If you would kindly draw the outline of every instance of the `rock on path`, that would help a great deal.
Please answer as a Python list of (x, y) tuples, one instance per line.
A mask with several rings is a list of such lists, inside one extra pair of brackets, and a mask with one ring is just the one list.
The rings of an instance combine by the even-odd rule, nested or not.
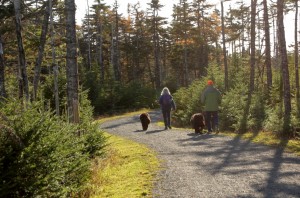
[(220, 197), (229, 198), (238, 197), (253, 198), (251, 197), (279, 198), (300, 197), (300, 157), (290, 154), (284, 152), (282, 148), (273, 148), (252, 143), (250, 141), (213, 134), (195, 135), (192, 129), (188, 130), (182, 129), (163, 130), (164, 127), (158, 126), (154, 123), (162, 119), (160, 111), (149, 112), (152, 122), (147, 131), (143, 131), (139, 119), (139, 115), (106, 122), (101, 124), (101, 128), (110, 133), (116, 135), (144, 144), (158, 153), (158, 157), (162, 160), (163, 168), (159, 173), (153, 193), (154, 197), (173, 198), (216, 198)]

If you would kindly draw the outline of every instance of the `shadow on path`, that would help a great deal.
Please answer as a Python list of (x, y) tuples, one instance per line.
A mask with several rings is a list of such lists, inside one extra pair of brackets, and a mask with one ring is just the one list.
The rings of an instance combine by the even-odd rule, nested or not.
[(283, 174), (281, 171), (281, 167), (283, 163), (291, 163), (300, 164), (300, 159), (289, 158), (285, 158), (283, 157), (284, 149), (288, 143), (287, 139), (283, 140), (281, 140), (280, 147), (276, 149), (273, 158), (269, 159), (272, 164), (272, 168), (270, 169), (268, 178), (266, 182), (266, 185), (262, 190), (264, 194), (264, 197), (274, 197), (278, 196), (279, 193), (283, 193), (286, 195), (296, 196), (300, 197), (300, 186), (296, 184), (288, 184), (280, 182), (280, 179), (287, 176), (292, 176), (296, 178), (300, 179), (300, 172), (292, 172), (293, 170), (287, 173)]
[[(276, 149), (254, 143), (251, 141), (259, 134), (254, 132), (251, 138), (246, 140), (242, 139), (242, 135), (238, 135), (232, 139), (224, 140), (217, 140), (218, 136), (211, 134), (197, 135), (193, 133), (188, 133), (189, 138), (178, 140), (180, 142), (190, 146), (202, 146), (202, 149), (195, 153), (196, 155), (200, 156), (200, 159), (210, 158), (217, 159), (208, 162), (202, 161), (196, 163), (199, 167), (203, 166), (210, 167), (208, 171), (211, 172), (212, 176), (216, 176), (224, 174), (227, 175), (237, 175), (243, 179), (247, 179), (249, 177), (254, 177), (258, 176), (257, 181), (261, 181), (261, 183), (252, 183), (251, 186), (253, 189), (264, 197), (268, 198), (275, 197), (300, 197), (300, 185), (295, 181), (300, 179), (300, 169), (293, 170), (288, 168), (289, 164), (298, 165), (300, 164), (300, 159), (298, 158), (288, 157), (288, 155), (284, 155), (284, 150), (289, 140), (282, 140), (280, 146)], [(215, 143), (209, 142), (211, 138), (215, 138)], [(243, 196), (246, 197), (253, 197), (251, 194)]]
[(240, 134), (237, 135), (234, 139), (229, 142), (230, 147), (228, 150), (227, 155), (223, 158), (223, 162), (216, 166), (214, 171), (213, 174), (216, 174), (226, 167), (229, 166), (230, 166), (231, 161), (234, 161), (235, 156), (236, 158), (235, 154), (237, 154), (237, 156), (242, 155), (245, 151), (249, 149), (248, 147), (251, 142), (258, 134), (256, 131), (251, 138), (247, 140), (243, 140), (241, 139), (242, 135)]

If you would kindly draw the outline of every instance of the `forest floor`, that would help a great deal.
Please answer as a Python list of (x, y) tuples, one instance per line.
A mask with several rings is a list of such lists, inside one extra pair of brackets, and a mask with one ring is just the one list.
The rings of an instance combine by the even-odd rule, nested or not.
[(158, 125), (157, 122), (162, 121), (162, 117), (160, 111), (149, 112), (152, 122), (147, 131), (143, 131), (140, 123), (138, 114), (113, 120), (107, 121), (101, 124), (101, 128), (109, 133), (123, 137), (145, 145), (157, 152), (158, 156), (162, 161), (162, 167), (156, 178), (155, 187), (153, 190), (153, 197), (181, 198), (218, 197), (226, 197), (230, 198), (235, 197), (300, 197), (300, 157), (284, 151), (284, 147), (275, 148), (254, 143), (249, 140), (244, 140), (238, 136), (234, 137), (212, 134), (196, 135), (192, 129), (178, 129), (164, 130), (164, 127)]

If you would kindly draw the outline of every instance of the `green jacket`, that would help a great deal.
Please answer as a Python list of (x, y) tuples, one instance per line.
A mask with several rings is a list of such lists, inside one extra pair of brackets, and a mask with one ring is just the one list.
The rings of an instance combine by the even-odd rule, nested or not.
[(205, 111), (218, 111), (218, 108), (221, 103), (221, 93), (215, 88), (211, 85), (208, 85), (204, 91), (203, 92), (201, 96), (201, 102), (205, 105), (204, 110)]

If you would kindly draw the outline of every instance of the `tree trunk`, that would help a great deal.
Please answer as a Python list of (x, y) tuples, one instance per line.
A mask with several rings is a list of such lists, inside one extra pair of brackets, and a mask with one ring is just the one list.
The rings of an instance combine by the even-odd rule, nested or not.
[(291, 101), (290, 86), (289, 77), (288, 62), (286, 46), (285, 34), (284, 25), (283, 12), (284, 4), (284, 0), (278, 0), (277, 3), (277, 13), (278, 33), (278, 41), (279, 51), (281, 59), (281, 66), (282, 72), (283, 86), (284, 108), (284, 122), (283, 131), (284, 135), (291, 136), (290, 131), (291, 133), (290, 127), (291, 107)]
[(8, 97), (6, 96), (5, 81), (5, 71), (4, 56), (3, 57), (4, 52), (3, 47), (1, 33), (0, 36), (0, 101), (2, 97), (4, 98)]
[(96, 11), (97, 30), (97, 40), (98, 62), (100, 69), (100, 84), (103, 85), (104, 81), (104, 68), (103, 59), (103, 55), (102, 42), (103, 44), (102, 37), (102, 31), (101, 14), (101, 1), (99, 0), (98, 5), (98, 7)]
[(115, 0), (114, 6), (115, 14), (115, 23), (116, 24), (112, 25), (112, 36), (111, 59), (113, 60), (111, 60), (113, 67), (115, 80), (119, 82), (121, 81), (120, 63), (119, 58), (119, 24), (118, 9), (118, 5), (117, 0)]
[(251, 42), (250, 47), (251, 45), (250, 65), (250, 79), (249, 92), (250, 96), (254, 90), (255, 72), (255, 49), (256, 33), (255, 29), (256, 21), (256, 10), (257, 0), (251, 0)]
[(188, 10), (188, 5), (186, 1), (183, 1), (183, 21), (182, 19), (184, 30), (183, 32), (184, 36), (183, 55), (183, 84), (184, 86), (188, 86), (189, 84), (189, 73), (187, 53), (187, 41), (188, 35), (187, 30), (188, 32), (188, 27), (186, 27), (188, 21), (187, 14)]
[(20, 76), (19, 77), (19, 95), (22, 99), (24, 92), (27, 101), (29, 101), (29, 91), (27, 74), (26, 67), (26, 61), (24, 49), (23, 44), (21, 30), (22, 32), (21, 21), (21, 4), (20, 0), (14, 0), (15, 19), (16, 31), (18, 45), (19, 57), (19, 72)]
[(256, 14), (256, 10), (257, 0), (251, 0), (251, 26), (250, 35), (251, 39), (250, 44), (250, 48), (251, 52), (250, 57), (250, 79), (248, 95), (247, 102), (244, 111), (243, 117), (240, 125), (240, 129), (242, 133), (247, 131), (248, 117), (250, 109), (252, 98), (252, 94), (254, 90), (255, 70), (255, 48), (256, 34), (255, 30)]
[(47, 4), (45, 10), (44, 18), (44, 22), (42, 26), (42, 30), (40, 38), (40, 43), (38, 51), (38, 55), (35, 64), (33, 86), (33, 96), (34, 100), (35, 100), (37, 96), (38, 86), (40, 78), (41, 64), (43, 59), (44, 51), (48, 29), (48, 23), (50, 15), (50, 3), (52, 6), (51, 0), (49, 0), (45, 3)]
[(241, 7), (243, 11), (242, 12), (242, 17), (241, 15), (242, 21), (241, 20), (242, 30), (242, 47), (241, 45), (242, 49), (242, 57), (245, 57), (246, 53), (245, 44), (245, 27), (244, 12), (244, 4), (242, 4), (242, 7)]
[(54, 89), (55, 103), (56, 115), (58, 116), (60, 115), (59, 104), (59, 98), (58, 81), (58, 66), (56, 62), (56, 56), (54, 42), (54, 31), (53, 14), (53, 0), (49, 0), (50, 6), (50, 18), (51, 30), (50, 34), (51, 38), (52, 58), (52, 64), (54, 79)]
[(296, 99), (297, 109), (298, 117), (300, 117), (300, 99), (299, 82), (299, 59), (298, 40), (298, 6), (298, 0), (295, 0), (295, 10), (296, 8), (295, 15), (295, 32), (294, 30), (295, 36), (295, 50), (294, 54), (295, 70), (295, 79), (296, 95)]
[(79, 122), (79, 114), (78, 109), (79, 111), (78, 104), (79, 106), (78, 99), (78, 75), (77, 54), (76, 33), (75, 14), (75, 4), (74, 0), (65, 0), (66, 23), (66, 46), (67, 50), (66, 57), (66, 64), (67, 86), (67, 97), (68, 111), (69, 121), (73, 123), (75, 123)]
[(227, 55), (225, 39), (225, 33), (224, 16), (224, 11), (223, 0), (221, 0), (221, 12), (222, 28), (222, 38), (223, 48), (224, 64), (224, 72), (225, 76), (224, 77), (225, 91), (228, 91), (228, 72), (227, 59)]
[(152, 0), (152, 5), (153, 11), (152, 9), (153, 14), (152, 16), (153, 34), (153, 38), (154, 52), (155, 76), (155, 88), (158, 89), (160, 88), (161, 84), (161, 74), (160, 55), (160, 46), (158, 28), (158, 21), (157, 17), (158, 13), (159, 3), (158, 1), (154, 1)]
[(264, 10), (264, 19), (265, 41), (265, 52), (266, 56), (265, 63), (267, 71), (267, 82), (268, 94), (272, 86), (272, 76), (271, 59), (271, 52), (270, 35), (270, 29), (269, 22), (268, 11), (267, 0), (263, 0)]
[(87, 30), (88, 46), (88, 68), (89, 70), (93, 69), (91, 67), (91, 41), (90, 26), (90, 21), (89, 6), (89, 1), (87, 0)]

